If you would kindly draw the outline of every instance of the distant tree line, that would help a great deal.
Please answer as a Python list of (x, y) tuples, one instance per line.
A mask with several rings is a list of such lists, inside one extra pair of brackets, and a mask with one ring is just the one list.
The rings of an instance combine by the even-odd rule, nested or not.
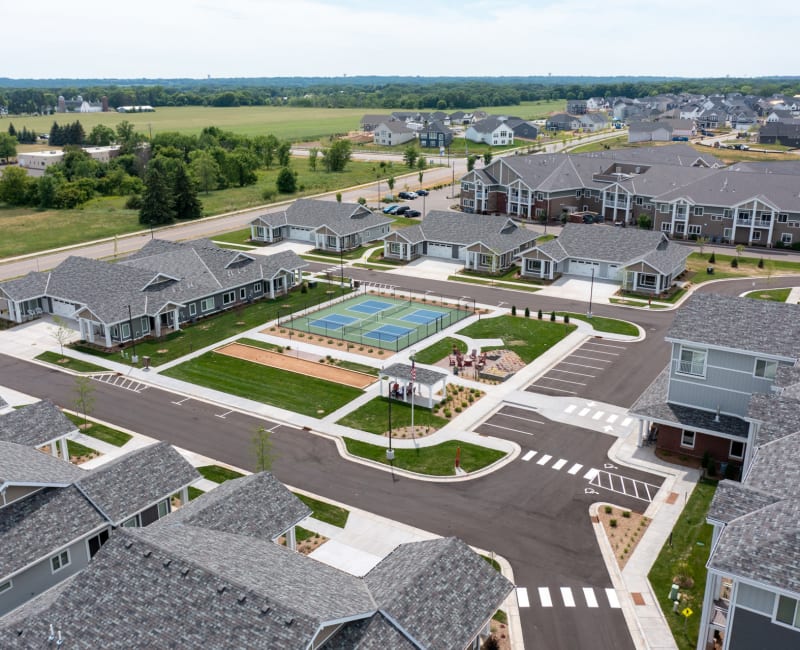
[(440, 110), (466, 109), (481, 106), (516, 105), (523, 101), (566, 99), (584, 99), (595, 96), (622, 96), (638, 98), (659, 94), (684, 92), (705, 94), (737, 92), (767, 96), (777, 93), (793, 95), (800, 92), (799, 77), (683, 79), (640, 77), (572, 77), (444, 78), (397, 78), (363, 77), (328, 79), (290, 79), (166, 80), (154, 85), (134, 85), (123, 81), (118, 85), (94, 84), (74, 85), (74, 80), (67, 80), (71, 85), (38, 86), (29, 81), (26, 87), (7, 87), (11, 79), (0, 85), (0, 104), (12, 114), (46, 112), (56, 105), (58, 96), (72, 97), (78, 95), (95, 100), (107, 95), (111, 108), (122, 105), (183, 106), (244, 106), (283, 105), (315, 107), (347, 107), (371, 109), (417, 109)]

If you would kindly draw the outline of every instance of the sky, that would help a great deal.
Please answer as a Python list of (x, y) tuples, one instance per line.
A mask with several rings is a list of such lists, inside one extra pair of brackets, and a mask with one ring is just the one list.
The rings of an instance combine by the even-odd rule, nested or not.
[[(392, 75), (415, 76), (513, 76), (524, 75), (734, 77), (800, 75), (796, 48), (800, 26), (800, 1), (774, 0), (764, 5), (742, 0), (703, 3), (692, 0), (535, 0), (512, 2), (505, 0), (171, 0), (124, 2), (89, 0), (38, 0), (34, 2), (9, 2), (2, 8), (4, 57), (0, 66), (0, 78), (174, 78)], [(760, 6), (767, 8), (764, 16), (757, 14)]]

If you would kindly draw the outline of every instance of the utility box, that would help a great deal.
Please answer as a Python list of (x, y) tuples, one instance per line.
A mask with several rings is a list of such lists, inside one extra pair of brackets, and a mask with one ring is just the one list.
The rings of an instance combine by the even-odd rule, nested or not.
[(670, 591), (669, 594), (669, 600), (674, 601), (678, 598), (679, 586), (680, 585), (672, 583)]

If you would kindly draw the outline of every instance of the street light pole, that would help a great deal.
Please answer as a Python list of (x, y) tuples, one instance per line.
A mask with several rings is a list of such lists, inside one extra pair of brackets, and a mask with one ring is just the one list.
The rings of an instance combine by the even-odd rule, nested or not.
[(587, 317), (592, 318), (592, 304), (593, 292), (594, 272), (594, 268), (592, 268), (591, 273), (590, 293), (589, 300), (589, 305), (587, 315)]
[(389, 378), (388, 391), (388, 417), (389, 439), (389, 446), (386, 452), (386, 457), (390, 464), (393, 462), (395, 456), (394, 451), (392, 447), (392, 422), (391, 417), (392, 389), (391, 378)]
[(411, 422), (412, 438), (416, 439), (415, 438), (414, 415), (414, 386), (416, 377), (415, 356), (415, 350), (412, 348), (410, 357), (411, 363), (411, 380), (409, 386), (411, 394)]
[(138, 360), (136, 353), (135, 339), (132, 320), (132, 316), (131, 307), (129, 303), (128, 307), (129, 317), (129, 325), (130, 333), (132, 344), (132, 362), (137, 364)]
[(342, 294), (344, 294), (344, 286), (343, 263), (343, 242), (341, 237), (339, 241), (340, 263), (340, 283), (342, 291)]

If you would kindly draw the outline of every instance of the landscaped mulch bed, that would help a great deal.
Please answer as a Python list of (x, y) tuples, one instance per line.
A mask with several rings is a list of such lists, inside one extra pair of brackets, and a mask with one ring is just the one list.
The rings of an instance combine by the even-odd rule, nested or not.
[[(613, 551), (619, 567), (621, 571), (625, 566), (650, 523), (650, 519), (641, 514), (617, 507), (605, 506), (600, 506), (598, 510), (598, 517), (603, 526), (606, 535)], [(607, 508), (611, 508), (611, 512), (606, 512)], [(627, 517), (622, 515), (628, 513)], [(614, 526), (610, 525), (614, 522)]]

